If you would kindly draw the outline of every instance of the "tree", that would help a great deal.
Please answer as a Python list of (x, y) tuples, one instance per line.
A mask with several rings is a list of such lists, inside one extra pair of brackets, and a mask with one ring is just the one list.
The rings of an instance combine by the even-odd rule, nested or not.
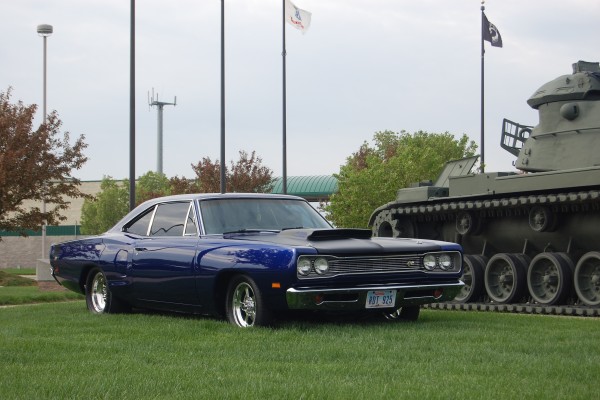
[(372, 212), (378, 207), (395, 199), (397, 190), (408, 186), (412, 183), (436, 178), (448, 161), (474, 155), (477, 146), (464, 135), (458, 140), (448, 132), (442, 134), (419, 131), (413, 134), (403, 131), (399, 133), (384, 131), (375, 133), (373, 138), (374, 148), (365, 141), (358, 151), (349, 156), (345, 165), (341, 166), (339, 174), (334, 174), (338, 180), (338, 192), (332, 195), (329, 204), (324, 206), (330, 220), (338, 227), (365, 227)]
[[(249, 155), (244, 151), (239, 151), (239, 158), (238, 162), (230, 161), (231, 167), (226, 169), (225, 173), (226, 177), (226, 192), (269, 192), (272, 188), (272, 171), (267, 167), (262, 165), (262, 159), (256, 155), (255, 150)], [(196, 174), (197, 178), (196, 181), (200, 192), (209, 193), (216, 193), (220, 192), (220, 164), (218, 159), (213, 163), (209, 157), (205, 157), (197, 164), (192, 164), (192, 168)]]
[[(20, 100), (15, 104), (11, 103), (11, 87), (5, 92), (0, 92), (0, 230), (18, 231), (24, 236), (27, 229), (37, 230), (45, 223), (52, 225), (66, 219), (59, 213), (70, 205), (66, 198), (86, 197), (79, 189), (80, 181), (71, 175), (71, 171), (80, 169), (88, 159), (82, 153), (87, 146), (84, 141), (84, 135), (79, 136), (71, 146), (69, 132), (60, 134), (61, 122), (55, 110), (49, 114), (46, 121), (33, 131), (33, 120), (37, 109), (36, 105), (25, 105)], [(38, 207), (24, 207), (25, 200), (45, 202), (46, 206), (45, 212)]]
[(136, 183), (136, 201), (138, 205), (153, 198), (169, 195), (171, 194), (170, 181), (164, 174), (151, 171), (149, 171), (139, 177)]
[(109, 177), (104, 177), (101, 183), (101, 191), (93, 198), (85, 199), (82, 207), (81, 222), (81, 230), (82, 234), (89, 235), (97, 234), (105, 232), (117, 223), (129, 210), (129, 185), (128, 181), (124, 181), (120, 184)]
[(195, 193), (199, 192), (198, 185), (197, 181), (192, 179), (188, 179), (184, 177), (178, 178), (180, 177), (176, 176), (169, 179), (169, 185), (171, 194), (175, 195), (176, 194), (186, 194)]

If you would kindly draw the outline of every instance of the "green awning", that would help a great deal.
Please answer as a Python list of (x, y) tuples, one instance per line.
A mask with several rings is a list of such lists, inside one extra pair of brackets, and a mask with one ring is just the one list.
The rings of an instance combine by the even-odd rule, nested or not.
[[(319, 176), (291, 176), (287, 177), (287, 194), (299, 196), (304, 198), (309, 201), (324, 201), (328, 200), (330, 196), (338, 190), (338, 183), (336, 178), (330, 175), (323, 175)], [(272, 192), (274, 194), (283, 194), (283, 181), (281, 177), (277, 177), (274, 181)]]

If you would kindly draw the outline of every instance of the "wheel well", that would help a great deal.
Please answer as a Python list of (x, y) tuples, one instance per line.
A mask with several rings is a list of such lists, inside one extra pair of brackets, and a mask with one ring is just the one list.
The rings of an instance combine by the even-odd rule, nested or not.
[(85, 294), (85, 287), (91, 270), (96, 267), (96, 266), (92, 264), (88, 264), (84, 266), (83, 266), (79, 281), (79, 285), (81, 292), (81, 293)]
[(225, 316), (225, 300), (229, 284), (234, 277), (242, 274), (238, 271), (224, 271), (220, 274), (219, 274), (215, 281), (213, 294), (214, 298), (215, 310), (217, 314), (223, 317)]

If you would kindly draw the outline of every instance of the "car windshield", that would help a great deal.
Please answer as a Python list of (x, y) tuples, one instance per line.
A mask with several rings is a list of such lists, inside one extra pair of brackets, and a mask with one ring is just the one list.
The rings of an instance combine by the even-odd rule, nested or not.
[(199, 202), (200, 212), (205, 234), (222, 234), (228, 232), (251, 231), (255, 230), (264, 231), (277, 231), (294, 228), (314, 228), (327, 229), (331, 227), (327, 221), (313, 208), (306, 202), (302, 200), (284, 199), (248, 198), (234, 199), (207, 199)]

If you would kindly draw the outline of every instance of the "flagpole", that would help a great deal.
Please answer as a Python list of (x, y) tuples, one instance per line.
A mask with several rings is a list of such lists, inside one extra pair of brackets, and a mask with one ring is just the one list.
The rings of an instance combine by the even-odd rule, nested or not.
[(485, 150), (484, 127), (484, 56), (485, 52), (484, 43), (483, 32), (485, 27), (484, 16), (484, 12), (485, 8), (484, 4), (484, 0), (481, 0), (481, 7), (481, 103), (480, 116), (481, 126), (480, 128), (481, 132), (480, 143), (481, 147), (480, 156), (480, 169), (483, 174), (485, 167)]
[(220, 110), (221, 114), (220, 123), (220, 137), (221, 141), (220, 148), (220, 193), (226, 193), (225, 156), (225, 54), (224, 43), (225, 39), (224, 28), (225, 21), (224, 12), (224, 4), (225, 0), (221, 0), (221, 99)]
[(285, 0), (282, 0), (282, 41), (283, 45), (282, 56), (282, 66), (283, 92), (282, 107), (283, 105), (282, 114), (282, 141), (283, 153), (282, 158), (283, 162), (282, 171), (282, 193), (287, 195), (287, 173), (286, 128), (286, 49), (285, 26)]
[(130, 5), (130, 96), (129, 119), (129, 141), (130, 145), (129, 164), (129, 211), (133, 210), (135, 208), (136, 200), (136, 190), (135, 185), (136, 181), (135, 168), (135, 154), (136, 156), (135, 145), (136, 128), (135, 121), (135, 0), (131, 0)]

